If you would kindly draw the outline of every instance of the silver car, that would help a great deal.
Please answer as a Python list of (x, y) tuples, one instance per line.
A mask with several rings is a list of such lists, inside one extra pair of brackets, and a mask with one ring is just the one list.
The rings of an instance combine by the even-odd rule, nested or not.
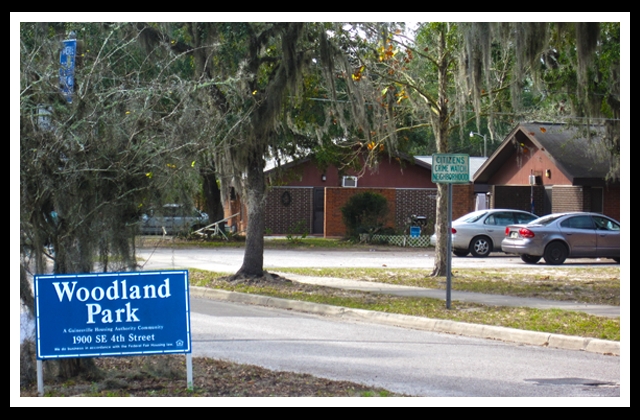
[[(539, 217), (534, 214), (524, 211), (508, 209), (489, 209), (472, 212), (452, 221), (452, 248), (454, 255), (461, 257), (468, 255), (470, 253), (475, 257), (487, 257), (492, 252), (501, 250), (501, 244), (504, 237), (504, 233), (506, 226), (514, 224), (527, 223)], [(431, 238), (431, 243), (436, 244), (436, 237), (434, 233)]]
[(144, 235), (152, 235), (156, 234), (173, 235), (190, 231), (208, 224), (209, 218), (207, 214), (194, 208), (190, 209), (179, 204), (166, 204), (159, 209), (151, 209), (142, 215), (140, 222), (140, 233)]
[(568, 258), (610, 258), (620, 263), (620, 225), (618, 221), (598, 213), (578, 212), (558, 213), (542, 217), (526, 225), (510, 225), (505, 230), (505, 237), (502, 242), (503, 252), (520, 255), (524, 262), (535, 265), (542, 257), (547, 264), (556, 265), (562, 264)]

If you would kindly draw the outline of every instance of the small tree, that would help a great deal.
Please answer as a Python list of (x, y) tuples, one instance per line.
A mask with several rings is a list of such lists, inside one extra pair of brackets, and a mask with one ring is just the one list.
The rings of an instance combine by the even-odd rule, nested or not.
[(372, 234), (381, 230), (384, 226), (390, 211), (387, 199), (383, 196), (379, 194), (368, 192), (353, 195), (341, 210), (343, 215), (343, 221), (347, 228), (347, 236), (350, 238), (357, 238), (360, 233), (365, 233)]
[[(29, 278), (34, 274), (48, 273), (47, 256), (53, 260), (53, 273), (58, 274), (136, 270), (135, 239), (140, 208), (179, 181), (180, 191), (189, 191), (188, 173), (196, 171), (184, 162), (184, 156), (197, 154), (197, 145), (190, 141), (190, 117), (193, 113), (185, 109), (189, 92), (170, 72), (168, 66), (157, 66), (135, 42), (137, 36), (127, 24), (73, 23), (38, 23), (21, 23), (20, 32), (20, 197), (21, 259), (21, 299), (33, 314), (33, 293)], [(74, 88), (71, 103), (59, 92), (61, 41), (78, 33)], [(62, 379), (97, 372), (91, 358), (57, 360), (58, 374)]]

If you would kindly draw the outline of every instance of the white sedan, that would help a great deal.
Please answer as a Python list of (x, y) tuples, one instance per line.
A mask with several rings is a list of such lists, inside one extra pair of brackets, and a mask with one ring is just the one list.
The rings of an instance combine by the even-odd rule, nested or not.
[[(454, 255), (462, 257), (470, 253), (475, 257), (487, 257), (492, 252), (501, 250), (501, 244), (504, 237), (505, 228), (509, 225), (516, 224), (524, 224), (534, 220), (539, 217), (534, 214), (525, 211), (509, 209), (490, 209), (486, 210), (481, 210), (470, 213), (457, 219), (452, 222), (452, 247)], [(431, 243), (435, 244), (437, 239), (434, 233), (431, 238)]]

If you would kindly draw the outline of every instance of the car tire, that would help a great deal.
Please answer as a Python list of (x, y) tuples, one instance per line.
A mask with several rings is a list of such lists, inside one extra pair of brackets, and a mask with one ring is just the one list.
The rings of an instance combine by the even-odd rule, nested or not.
[(469, 253), (469, 251), (467, 250), (452, 250), (453, 254), (458, 257), (466, 257)]
[(492, 242), (488, 237), (482, 236), (473, 239), (469, 247), (471, 254), (475, 257), (483, 258), (488, 256), (492, 251)]
[(521, 255), (521, 257), (522, 261), (528, 264), (535, 264), (539, 262), (542, 257), (538, 256), (534, 256), (525, 254), (523, 255)]
[(559, 265), (563, 264), (567, 257), (569, 253), (567, 247), (563, 243), (559, 242), (552, 242), (545, 247), (544, 258), (546, 263), (550, 265)]

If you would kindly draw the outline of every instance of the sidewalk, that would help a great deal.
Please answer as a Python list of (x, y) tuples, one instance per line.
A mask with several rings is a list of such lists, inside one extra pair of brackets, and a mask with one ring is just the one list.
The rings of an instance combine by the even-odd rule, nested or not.
[[(620, 306), (595, 305), (531, 298), (526, 298), (498, 295), (484, 294), (452, 290), (450, 298), (454, 301), (471, 302), (489, 305), (501, 306), (528, 307), (542, 309), (559, 309), (571, 311), (579, 311), (599, 316), (612, 318), (620, 317)], [(390, 294), (400, 296), (425, 297), (446, 300), (446, 290), (422, 288), (381, 283), (334, 278), (314, 277), (303, 276), (289, 273), (274, 273), (281, 276), (298, 282), (352, 290)]]

